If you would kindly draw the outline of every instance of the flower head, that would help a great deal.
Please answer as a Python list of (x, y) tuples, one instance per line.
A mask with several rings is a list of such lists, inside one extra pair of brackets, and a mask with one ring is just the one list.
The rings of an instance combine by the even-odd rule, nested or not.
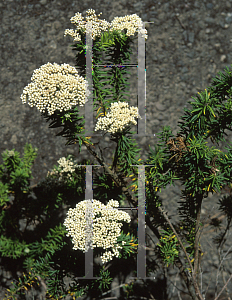
[[(85, 243), (86, 234), (88, 234), (88, 228), (86, 228), (88, 221), (88, 219), (86, 223), (86, 213), (88, 204), (92, 203), (92, 217), (93, 221), (92, 226), (93, 233), (92, 238), (92, 248), (99, 247), (107, 250), (101, 257), (103, 264), (107, 261), (112, 259), (113, 255), (118, 257), (119, 254), (118, 249), (122, 248), (117, 243), (117, 239), (120, 235), (122, 223), (122, 221), (130, 223), (131, 219), (128, 213), (120, 211), (115, 208), (119, 206), (118, 201), (111, 199), (106, 206), (98, 200), (92, 199), (94, 200), (85, 200), (78, 203), (74, 209), (70, 208), (67, 214), (64, 224), (66, 227), (68, 232), (67, 236), (71, 236), (74, 245), (73, 249), (79, 249), (83, 251), (87, 251)], [(113, 253), (109, 251), (109, 248), (112, 248)]]
[(59, 164), (58, 168), (54, 168), (52, 172), (48, 171), (47, 176), (52, 175), (59, 175), (59, 181), (65, 180), (64, 181), (68, 178), (70, 178), (72, 182), (71, 174), (69, 173), (73, 173), (75, 171), (75, 167), (79, 166), (73, 162), (68, 156), (67, 160), (65, 157), (63, 157), (58, 160), (58, 164)]
[[(109, 26), (109, 24), (107, 21), (98, 19), (98, 18), (95, 13), (95, 11), (96, 10), (90, 9), (86, 11), (87, 16), (86, 17), (86, 21), (82, 21), (84, 18), (79, 12), (75, 14), (75, 16), (70, 19), (71, 23), (76, 24), (77, 28), (77, 30), (73, 31), (73, 29), (66, 29), (65, 32), (64, 36), (69, 35), (73, 37), (75, 42), (76, 41), (81, 41), (81, 38), (78, 32), (81, 29), (86, 30), (86, 23), (91, 21), (92, 25), (92, 37), (95, 41), (95, 37), (101, 35), (101, 32), (107, 31)], [(101, 13), (97, 16), (99, 16), (103, 13)]]
[(8, 156), (11, 157), (9, 156), (14, 156), (15, 154), (14, 150), (10, 150), (10, 152), (8, 149)]
[[(75, 14), (75, 16), (70, 19), (71, 23), (75, 24), (78, 28), (74, 31), (73, 29), (66, 29), (64, 35), (64, 36), (69, 35), (73, 37), (75, 41), (81, 41), (81, 37), (78, 31), (82, 29), (85, 31), (87, 22), (92, 22), (92, 37), (95, 41), (96, 36), (100, 36), (102, 32), (117, 30), (121, 30), (126, 29), (127, 31), (126, 36), (130, 36), (135, 34), (135, 32), (140, 32), (147, 40), (147, 30), (142, 28), (142, 21), (139, 16), (135, 14), (131, 15), (127, 15), (123, 17), (115, 17), (111, 23), (107, 22), (105, 19), (103, 20), (98, 19), (93, 8), (86, 11), (87, 16), (86, 17), (86, 21), (83, 21), (84, 17), (79, 12)], [(98, 16), (102, 15), (100, 13)]]
[(129, 108), (128, 107), (128, 103), (122, 102), (114, 102), (116, 103), (111, 103), (111, 112), (107, 113), (108, 114), (104, 117), (99, 118), (95, 128), (95, 131), (100, 130), (105, 130), (111, 133), (114, 133), (120, 130), (122, 130), (128, 125), (132, 122), (135, 126), (137, 123), (134, 119), (134, 118), (138, 118), (142, 119), (138, 112), (138, 108), (133, 106)]
[(122, 17), (115, 17), (111, 23), (110, 26), (110, 31), (116, 30), (120, 30), (127, 29), (127, 31), (126, 35), (129, 36), (134, 35), (136, 31), (137, 32), (140, 32), (142, 35), (143, 38), (144, 36), (147, 40), (147, 31), (146, 29), (142, 29), (142, 21), (140, 17), (136, 14), (132, 14), (134, 15), (129, 15)]
[(25, 87), (22, 94), (20, 97), (24, 105), (27, 101), (30, 107), (36, 106), (41, 112), (45, 112), (45, 108), (48, 110), (49, 116), (53, 114), (55, 110), (69, 110), (74, 105), (78, 105), (83, 106), (87, 102), (87, 98), (89, 94), (87, 81), (82, 77), (78, 75), (78, 72), (75, 67), (73, 67), (67, 64), (58, 65), (57, 63), (52, 64), (48, 63), (43, 65), (38, 69), (35, 70), (31, 79), (32, 82)]

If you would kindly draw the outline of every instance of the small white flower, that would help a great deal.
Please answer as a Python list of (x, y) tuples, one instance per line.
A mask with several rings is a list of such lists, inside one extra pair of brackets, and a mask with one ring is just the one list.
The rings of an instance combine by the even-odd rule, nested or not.
[(62, 111), (71, 109), (73, 105), (78, 105), (83, 106), (86, 102), (86, 95), (89, 95), (88, 86), (85, 79), (78, 75), (76, 68), (66, 64), (59, 65), (55, 63), (52, 66), (51, 62), (41, 66), (40, 68), (35, 70), (31, 78), (32, 82), (25, 87), (21, 96), (22, 103), (24, 104), (28, 101), (30, 107), (36, 106), (41, 112), (45, 112), (46, 109), (51, 116), (56, 110)]
[(14, 156), (15, 154), (14, 150), (8, 150), (8, 154), (9, 158), (10, 156)]
[(95, 131), (100, 130), (104, 130), (113, 133), (124, 129), (124, 128), (132, 123), (132, 124), (136, 125), (137, 123), (134, 119), (134, 118), (138, 118), (142, 119), (138, 112), (138, 108), (132, 106), (132, 107), (128, 108), (128, 103), (122, 102), (114, 102), (116, 103), (111, 103), (111, 111), (107, 113), (107, 115), (103, 117), (98, 118), (98, 121), (95, 128)]
[[(82, 17), (81, 13), (76, 13), (75, 16), (70, 19), (71, 23), (75, 24), (77, 26), (77, 30), (73, 31), (73, 29), (66, 29), (65, 32), (64, 36), (69, 35), (73, 37), (75, 42), (76, 41), (81, 41), (81, 37), (77, 31), (81, 29), (85, 31), (87, 26), (87, 22), (91, 22), (92, 24), (92, 37), (94, 41), (96, 37), (96, 36), (100, 36), (102, 32), (107, 31), (109, 27), (109, 23), (107, 21), (98, 19), (98, 18), (95, 13), (95, 10), (91, 9), (90, 9), (86, 11), (87, 16), (86, 17), (86, 21), (81, 21), (85, 18), (83, 17)], [(100, 13), (98, 16), (102, 15)]]
[[(85, 237), (92, 238), (92, 248), (99, 247), (105, 249), (112, 249), (113, 252), (109, 251), (110, 250), (105, 251), (102, 257), (102, 262), (104, 263), (110, 260), (115, 256), (119, 255), (118, 249), (122, 248), (117, 245), (117, 239), (120, 235), (122, 225), (123, 225), (120, 221), (124, 221), (129, 223), (131, 219), (128, 213), (118, 210), (113, 207), (118, 207), (119, 205), (118, 201), (111, 199), (106, 206), (99, 201), (94, 199), (92, 200), (85, 200), (78, 203), (74, 209), (69, 209), (67, 216), (64, 223), (68, 232), (67, 236), (71, 236), (74, 245), (73, 249), (78, 250), (87, 251), (88, 247), (86, 247), (85, 241)], [(93, 215), (93, 220), (92, 224), (90, 223), (91, 219), (86, 221), (86, 215), (88, 216), (89, 209), (85, 205), (92, 203)], [(93, 234), (87, 230), (87, 225), (92, 225)]]
[(63, 157), (58, 160), (58, 162), (59, 166), (57, 171), (55, 168), (51, 171), (52, 172), (48, 171), (47, 176), (55, 175), (59, 175), (59, 181), (65, 181), (68, 179), (72, 181), (73, 181), (72, 174), (75, 170), (75, 166), (76, 168), (78, 165), (79, 164), (74, 164), (74, 162), (70, 161), (72, 160), (64, 157)]

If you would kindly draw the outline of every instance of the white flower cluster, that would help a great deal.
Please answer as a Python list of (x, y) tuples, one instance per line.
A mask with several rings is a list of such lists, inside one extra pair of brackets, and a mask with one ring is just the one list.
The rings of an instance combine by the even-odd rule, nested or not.
[[(65, 179), (65, 174), (69, 179), (72, 175), (69, 173), (73, 173), (75, 171), (75, 167), (79, 165), (73, 163), (71, 160), (67, 159), (64, 157), (63, 157), (58, 160), (59, 165), (58, 170), (54, 169), (52, 172), (48, 171), (47, 176), (52, 175), (59, 175), (59, 181), (62, 181), (60, 180)], [(72, 178), (71, 179), (72, 181)]]
[(120, 235), (122, 223), (120, 222), (124, 221), (129, 223), (131, 220), (130, 216), (127, 212), (120, 211), (115, 208), (119, 206), (119, 202), (115, 200), (111, 199), (106, 206), (99, 201), (94, 199), (90, 201), (90, 199), (79, 202), (74, 209), (70, 209), (67, 213), (67, 217), (64, 222), (64, 226), (65, 225), (68, 232), (67, 236), (71, 236), (72, 242), (74, 245), (73, 249), (77, 250), (78, 248), (84, 252), (88, 250), (85, 243), (85, 239), (90, 243), (89, 237), (91, 236), (90, 232), (85, 228), (89, 222), (86, 222), (86, 206), (92, 202), (92, 230), (93, 234), (91, 238), (92, 240), (92, 248), (99, 247), (105, 249), (112, 248), (112, 251), (105, 251), (101, 258), (103, 263), (111, 260), (113, 256), (119, 257), (119, 253), (118, 249), (123, 248), (117, 244), (117, 239)]
[[(75, 31), (72, 29), (66, 29), (64, 35), (64, 36), (69, 35), (73, 37), (75, 41), (81, 41), (81, 37), (77, 31), (81, 29), (86, 29), (86, 22), (91, 21), (92, 23), (92, 37), (94, 41), (96, 36), (100, 36), (102, 32), (106, 31), (109, 29), (110, 31), (127, 29), (126, 35), (129, 36), (134, 35), (135, 32), (140, 32), (147, 40), (147, 30), (142, 28), (142, 21), (140, 17), (136, 14), (130, 15), (123, 17), (115, 17), (111, 23), (107, 22), (108, 21), (98, 19), (93, 8), (86, 11), (87, 16), (86, 17), (86, 21), (81, 21), (85, 18), (80, 13), (76, 13), (75, 16), (70, 19), (71, 23), (76, 24), (77, 28)], [(99, 16), (103, 13), (101, 13), (97, 16)]]
[(111, 133), (114, 133), (125, 128), (126, 125), (129, 125), (130, 122), (136, 125), (137, 123), (134, 119), (134, 118), (138, 118), (142, 119), (138, 112), (138, 108), (133, 106), (129, 108), (128, 107), (128, 103), (124, 102), (114, 102), (116, 103), (111, 103), (111, 112), (107, 113), (107, 115), (103, 117), (98, 118), (98, 121), (95, 128), (95, 131), (100, 130), (105, 130)]
[(134, 15), (128, 15), (124, 17), (115, 17), (111, 23), (110, 26), (110, 31), (116, 30), (120, 30), (127, 29), (127, 31), (126, 35), (129, 36), (134, 35), (136, 31), (140, 32), (145, 39), (147, 39), (147, 31), (146, 29), (142, 29), (142, 21), (140, 17), (136, 14), (132, 14)]
[(9, 158), (10, 156), (14, 156), (15, 154), (14, 150), (8, 150), (8, 154)]
[[(77, 30), (73, 31), (73, 29), (66, 29), (65, 32), (64, 36), (69, 35), (73, 37), (75, 42), (76, 41), (81, 41), (81, 37), (77, 31), (82, 28), (82, 29), (86, 30), (86, 22), (91, 22), (92, 24), (92, 37), (95, 41), (95, 37), (101, 35), (101, 32), (106, 31), (108, 30), (109, 24), (107, 21), (98, 19), (98, 18), (95, 13), (95, 10), (90, 9), (86, 11), (87, 16), (86, 17), (86, 21), (81, 21), (85, 18), (83, 17), (82, 17), (81, 13), (76, 13), (75, 16), (70, 19), (71, 23), (76, 24), (77, 28)], [(101, 13), (97, 16), (99, 16), (103, 13)]]
[(32, 82), (25, 87), (22, 94), (20, 97), (24, 105), (27, 100), (30, 107), (36, 106), (41, 112), (45, 112), (45, 108), (48, 110), (49, 116), (53, 114), (55, 110), (69, 110), (74, 105), (78, 105), (83, 106), (87, 102), (87, 98), (90, 93), (88, 89), (88, 83), (83, 77), (79, 76), (76, 68), (66, 64), (59, 65), (55, 63), (53, 65), (50, 63), (46, 63), (48, 64), (43, 65), (38, 69), (35, 70), (31, 79)]

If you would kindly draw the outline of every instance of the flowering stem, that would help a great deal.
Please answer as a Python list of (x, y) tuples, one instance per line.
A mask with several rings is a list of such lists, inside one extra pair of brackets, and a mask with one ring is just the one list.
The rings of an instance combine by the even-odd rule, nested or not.
[[(90, 154), (92, 154), (97, 160), (104, 168), (106, 172), (110, 175), (112, 179), (116, 184), (117, 186), (122, 188), (122, 192), (124, 193), (127, 198), (128, 201), (135, 207), (137, 207), (137, 199), (134, 198), (131, 193), (126, 186), (126, 183), (124, 179), (118, 176), (115, 172), (115, 171), (110, 170), (110, 169), (104, 161), (104, 160), (99, 157), (97, 153), (93, 150), (89, 144), (85, 143), (85, 142), (81, 136), (82, 141), (85, 145)], [(147, 212), (147, 218), (146, 223), (147, 221), (148, 225), (158, 238), (162, 237), (161, 236), (159, 232), (156, 227), (155, 228), (150, 220), (149, 212)]]

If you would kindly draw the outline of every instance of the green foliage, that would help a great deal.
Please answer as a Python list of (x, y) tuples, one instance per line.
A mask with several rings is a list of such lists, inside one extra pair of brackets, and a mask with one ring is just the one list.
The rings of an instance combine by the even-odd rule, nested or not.
[(0, 182), (0, 202), (1, 200), (0, 204), (3, 209), (3, 207), (5, 208), (6, 203), (9, 202), (8, 193), (9, 189), (9, 185), (7, 184), (2, 183), (4, 182)]
[(133, 296), (134, 281), (130, 282), (132, 283), (127, 284), (126, 283), (124, 287), (123, 285), (123, 288), (126, 294), (127, 299), (129, 299), (129, 296)]
[(135, 165), (138, 164), (138, 157), (136, 160), (136, 157), (141, 149), (137, 149), (137, 143), (132, 140), (130, 136), (127, 137), (126, 134), (131, 135), (136, 133), (134, 132), (129, 132), (129, 128), (127, 127), (120, 133), (117, 136), (113, 134), (111, 140), (116, 142), (117, 146), (113, 163), (113, 167), (115, 168), (117, 164), (119, 165), (119, 169), (121, 173), (128, 177), (132, 170), (134, 174), (137, 174), (137, 171), (135, 167), (131, 167), (131, 165)]
[(21, 189), (21, 191), (27, 192), (28, 190), (28, 183), (29, 183), (28, 179), (29, 179), (31, 174), (31, 170), (30, 169), (33, 163), (33, 162), (37, 155), (37, 149), (36, 147), (33, 151), (31, 144), (27, 144), (24, 149), (24, 154), (23, 161), (21, 161), (20, 156), (20, 154), (14, 149), (10, 151), (6, 150), (6, 151), (2, 153), (2, 156), (4, 163), (3, 165), (0, 165), (0, 170), (1, 182), (5, 184), (10, 180), (10, 184), (9, 188), (12, 189)]
[(95, 198), (102, 202), (102, 203), (107, 204), (108, 200), (113, 198), (114, 199), (119, 201), (120, 205), (122, 205), (123, 201), (123, 199), (121, 199), (120, 195), (122, 195), (122, 188), (117, 186), (113, 180), (111, 179), (109, 175), (104, 172), (103, 173), (99, 171), (96, 170), (96, 175), (93, 180), (94, 192)]
[[(72, 107), (69, 111), (68, 113), (69, 117), (66, 117), (67, 113), (67, 111), (55, 111), (51, 116), (46, 112), (41, 114), (46, 120), (46, 122), (52, 121), (49, 126), (49, 128), (54, 128), (63, 127), (63, 130), (57, 134), (55, 135), (57, 136), (61, 136), (66, 137), (68, 141), (65, 145), (69, 145), (76, 144), (78, 140), (79, 146), (79, 151), (81, 151), (82, 140), (80, 139), (79, 135), (83, 130), (85, 121), (80, 121), (84, 119), (84, 117), (83, 116), (79, 116), (79, 112), (78, 107)], [(85, 138), (83, 139), (87, 141), (87, 138), (83, 137)]]
[(104, 267), (102, 267), (99, 275), (100, 279), (98, 279), (92, 283), (91, 287), (93, 291), (97, 291), (95, 290), (98, 289), (101, 291), (99, 292), (103, 292), (107, 290), (113, 279), (113, 278), (110, 277), (110, 272), (108, 270), (104, 271)]
[(164, 230), (163, 229), (163, 233), (167, 233), (160, 238), (160, 244), (157, 244), (161, 249), (162, 256), (164, 261), (167, 262), (167, 268), (169, 264), (174, 263), (175, 257), (178, 257), (179, 253), (179, 247), (177, 247), (178, 240), (177, 239), (175, 235), (172, 235), (172, 231), (171, 233)]
[(137, 240), (133, 235), (130, 235), (130, 233), (125, 234), (122, 230), (121, 233), (121, 235), (117, 238), (118, 244), (123, 248), (120, 254), (119, 253), (119, 258), (127, 259), (129, 255), (130, 258), (131, 253), (137, 253), (136, 249), (137, 249), (138, 244), (137, 243), (136, 244)]
[(14, 282), (12, 282), (13, 288), (9, 289), (7, 289), (6, 298), (2, 299), (5, 300), (16, 300), (19, 298), (15, 296), (18, 295), (24, 295), (32, 287), (36, 287), (36, 285), (39, 286), (39, 282), (38, 279), (34, 273), (32, 269), (29, 271), (32, 271), (27, 273), (27, 276), (24, 272), (22, 278), (19, 278), (18, 282), (17, 280), (17, 284)]
[(19, 240), (20, 239), (13, 239), (4, 237), (4, 235), (1, 235), (0, 246), (0, 251), (2, 256), (5, 257), (11, 257), (14, 259), (16, 259), (22, 256), (26, 256), (27, 254), (28, 249), (28, 245), (27, 245), (24, 240), (21, 244)]

